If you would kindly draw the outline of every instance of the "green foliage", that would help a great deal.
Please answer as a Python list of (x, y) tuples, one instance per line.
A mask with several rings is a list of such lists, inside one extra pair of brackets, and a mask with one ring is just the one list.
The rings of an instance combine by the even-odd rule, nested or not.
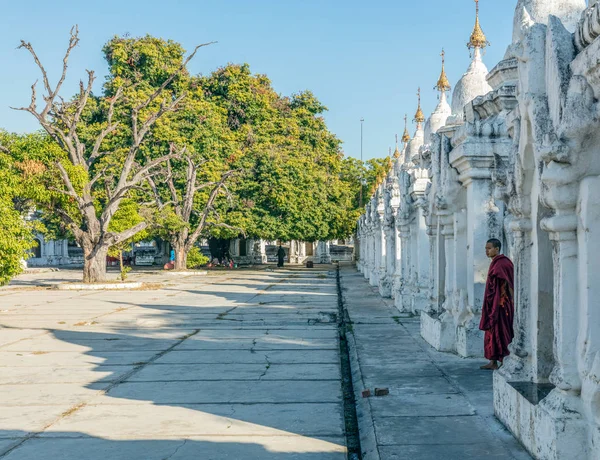
[(360, 204), (361, 180), (363, 184), (362, 189), (362, 204), (365, 205), (374, 192), (378, 182), (383, 180), (391, 167), (392, 164), (391, 157), (370, 159), (363, 163), (358, 159), (348, 157), (343, 160), (342, 182), (345, 182), (351, 191), (353, 209), (362, 213)]
[[(157, 235), (171, 242), (186, 242), (187, 249), (195, 243), (189, 236), (199, 227), (202, 237), (234, 238), (242, 234), (253, 238), (314, 241), (348, 237), (352, 233), (360, 211), (357, 204), (356, 172), (362, 167), (343, 157), (339, 139), (328, 130), (323, 115), (327, 108), (308, 90), (288, 97), (277, 94), (266, 75), (253, 74), (247, 64), (223, 66), (207, 76), (191, 76), (185, 68), (166, 87), (159, 97), (141, 106), (183, 64), (185, 51), (179, 43), (149, 36), (139, 38), (114, 37), (102, 48), (110, 69), (101, 94), (78, 95), (52, 112), (49, 126), (43, 126), (58, 142), (45, 135), (34, 134), (14, 140), (16, 155), (14, 160), (22, 178), (18, 197), (23, 208), (35, 206), (41, 213), (49, 236), (58, 237), (69, 233), (93, 246), (111, 245), (109, 255), (119, 256), (136, 241)], [(115, 198), (115, 191), (139, 169), (172, 150), (185, 150), (185, 155), (174, 159), (147, 183), (134, 183)], [(134, 126), (141, 127), (156, 111), (185, 94), (175, 110), (161, 114), (135, 152), (134, 166), (126, 178), (120, 177), (136, 139)], [(75, 141), (80, 143), (81, 159), (64, 141), (64, 136), (74, 136), (69, 123), (83, 99), (87, 100), (76, 127)], [(189, 205), (185, 203), (191, 180), (188, 167), (190, 162), (199, 166), (194, 177), (198, 186)], [(151, 232), (131, 233), (146, 224), (151, 224)], [(230, 174), (224, 186), (216, 190), (214, 185)], [(98, 156), (90, 157), (95, 146), (99, 146)], [(211, 206), (211, 195), (215, 190), (219, 192)], [(136, 114), (137, 125), (132, 123), (132, 114)], [(157, 207), (148, 206), (153, 201), (159, 202)]]
[(130, 266), (121, 266), (120, 271), (120, 280), (124, 282), (125, 281), (126, 281), (128, 274), (132, 269)]
[(13, 208), (12, 203), (3, 196), (0, 191), (0, 285), (6, 284), (14, 276), (18, 274), (22, 271), (22, 260), (29, 258), (29, 251), (33, 248), (35, 244), (31, 225), (23, 220), (22, 216)]
[(53, 194), (39, 181), (39, 177), (48, 174), (43, 161), (45, 157), (51, 157), (57, 153), (56, 146), (45, 136), (38, 134), (20, 135), (10, 134), (0, 130), (0, 197), (0, 285), (6, 283), (14, 276), (22, 271), (22, 261), (30, 257), (32, 249), (35, 245), (34, 233), (43, 231), (44, 227), (38, 221), (28, 220), (29, 216), (34, 210), (34, 201), (48, 200)]
[(188, 253), (187, 257), (187, 261), (186, 261), (188, 269), (195, 269), (207, 264), (209, 260), (199, 249), (198, 247), (193, 247)]
[[(140, 209), (138, 203), (132, 199), (125, 199), (120, 204), (119, 208), (111, 220), (109, 230), (116, 232), (120, 232), (133, 227), (138, 224), (144, 222), (144, 218), (139, 213)], [(131, 271), (131, 267), (123, 265), (123, 252), (132, 249), (134, 243), (148, 238), (149, 234), (148, 230), (144, 229), (129, 238), (119, 242), (111, 246), (108, 251), (108, 255), (119, 259), (120, 265), (120, 277), (121, 281), (125, 281), (129, 272)]]
[(244, 171), (230, 186), (234, 200), (220, 200), (218, 211), (221, 220), (229, 225), (225, 228), (213, 227), (210, 232), (214, 237), (229, 238), (239, 236), (231, 227), (244, 229), (247, 236), (268, 239), (294, 239), (312, 241), (343, 237), (352, 233), (358, 215), (352, 208), (351, 186), (342, 180), (342, 156), (339, 140), (328, 130), (322, 115), (326, 108), (308, 91), (288, 97), (277, 95), (266, 75), (253, 75), (246, 65), (229, 65), (217, 70), (202, 81), (208, 98), (227, 111), (227, 123), (240, 144), (240, 156), (233, 159), (232, 166)]
[[(109, 228), (110, 231), (118, 233), (122, 231), (133, 227), (145, 221), (144, 217), (140, 213), (140, 207), (135, 198), (129, 198), (122, 201), (117, 211), (111, 220)], [(144, 229), (129, 238), (119, 242), (109, 248), (109, 255), (112, 257), (118, 257), (119, 253), (126, 251), (132, 247), (133, 243), (147, 239), (150, 233)]]

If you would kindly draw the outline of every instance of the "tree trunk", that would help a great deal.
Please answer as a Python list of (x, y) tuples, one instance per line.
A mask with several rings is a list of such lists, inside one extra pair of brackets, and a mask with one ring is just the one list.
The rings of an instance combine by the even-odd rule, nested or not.
[(185, 244), (178, 243), (174, 243), (173, 246), (175, 253), (174, 269), (179, 271), (187, 269), (187, 252), (185, 248)]
[(108, 247), (104, 246), (91, 246), (87, 247), (82, 245), (84, 253), (84, 258), (83, 281), (86, 283), (102, 282), (106, 280), (106, 259), (108, 251)]
[(123, 260), (123, 251), (119, 251), (119, 264), (120, 268), (121, 278), (122, 281), (125, 281), (124, 267)]

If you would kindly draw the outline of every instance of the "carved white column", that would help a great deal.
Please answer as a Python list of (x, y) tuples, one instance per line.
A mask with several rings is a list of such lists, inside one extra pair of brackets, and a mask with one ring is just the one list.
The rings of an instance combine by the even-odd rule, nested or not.
[(532, 365), (535, 358), (532, 354), (532, 344), (534, 332), (531, 328), (534, 307), (531, 303), (532, 278), (531, 280), (532, 258), (531, 248), (533, 244), (531, 236), (532, 227), (531, 219), (523, 219), (515, 220), (510, 223), (510, 229), (513, 233), (514, 247), (510, 254), (515, 270), (515, 282), (514, 291), (515, 313), (514, 328), (515, 336), (510, 348), (511, 354), (505, 361), (502, 371), (509, 379), (519, 381), (526, 381), (533, 377)]
[(451, 213), (447, 213), (442, 216), (442, 234), (444, 238), (444, 244), (446, 264), (445, 269), (445, 296), (444, 309), (442, 312), (441, 319), (449, 322), (452, 318), (452, 304), (454, 296), (455, 280), (456, 275), (455, 266), (455, 259), (456, 255), (455, 248), (454, 221), (454, 215)]
[(375, 287), (378, 286), (379, 281), (381, 261), (382, 255), (382, 231), (379, 220), (375, 225), (373, 230), (374, 250), (373, 259), (373, 263), (369, 279), (370, 284)]
[[(400, 233), (397, 224), (397, 218), (394, 219), (393, 233), (395, 252), (393, 256), (395, 258), (392, 291), (392, 296), (395, 300), (401, 297), (401, 293), (402, 283), (402, 262), (403, 264), (402, 255), (402, 241), (400, 237)], [(394, 303), (397, 305), (397, 302)]]
[(323, 264), (330, 264), (331, 262), (330, 247), (330, 242), (328, 241), (319, 241), (318, 246), (318, 254), (319, 262)]
[[(483, 354), (483, 334), (478, 330), (478, 326), (483, 300), (483, 295), (490, 262), (485, 253), (485, 246), (488, 239), (493, 238), (502, 239), (502, 229), (504, 204), (500, 202), (496, 203), (492, 194), (491, 172), (493, 165), (493, 155), (488, 154), (477, 144), (470, 142), (462, 145), (460, 149), (452, 153), (452, 165), (459, 170), (459, 180), (467, 190), (466, 215), (466, 244), (462, 250), (466, 250), (466, 271), (467, 303), (464, 307), (459, 303), (460, 312), (457, 316), (458, 325), (457, 338), (457, 352), (464, 356), (477, 356)], [(461, 247), (457, 245), (456, 252), (461, 252)]]
[(265, 264), (268, 262), (266, 252), (266, 242), (261, 239), (259, 240), (255, 240), (254, 245), (254, 264)]
[(577, 225), (577, 215), (568, 213), (566, 214), (558, 210), (556, 216), (546, 219), (542, 223), (544, 230), (548, 231), (554, 244), (554, 270), (555, 274), (554, 291), (554, 336), (555, 366), (549, 379), (557, 388), (567, 391), (578, 391), (581, 387), (581, 383), (577, 368), (577, 350), (576, 346), (579, 322), (579, 313), (578, 309), (579, 297)]
[(411, 257), (411, 240), (410, 225), (405, 221), (401, 221), (399, 234), (401, 242), (401, 256), (401, 282), (399, 294), (395, 299), (395, 306), (402, 312), (412, 312), (412, 293), (410, 289), (410, 281), (412, 277), (412, 272), (411, 268), (412, 264)]
[(430, 240), (428, 233), (428, 227), (426, 221), (424, 206), (418, 206), (417, 211), (416, 227), (413, 227), (416, 231), (415, 251), (416, 257), (416, 289), (413, 306), (413, 311), (425, 311), (429, 310), (429, 274), (430, 250), (429, 246)]

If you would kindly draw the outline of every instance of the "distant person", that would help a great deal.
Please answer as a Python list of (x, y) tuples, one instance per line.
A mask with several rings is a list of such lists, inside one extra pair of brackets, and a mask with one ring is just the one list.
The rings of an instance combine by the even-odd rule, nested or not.
[(166, 270), (171, 270), (175, 268), (175, 253), (174, 249), (171, 249), (170, 252), (169, 262), (165, 264), (163, 268)]
[(490, 361), (487, 365), (481, 366), (481, 369), (496, 370), (502, 363), (504, 358), (510, 354), (508, 347), (514, 337), (513, 321), (514, 317), (514, 269), (513, 264), (509, 258), (501, 254), (501, 242), (497, 239), (490, 239), (487, 243), (485, 248), (487, 256), (492, 259), (489, 269), (485, 289), (481, 319), (479, 329), (485, 331), (484, 342), (484, 357)]
[(284, 265), (285, 251), (282, 246), (283, 245), (280, 245), (278, 250), (277, 253), (278, 260), (277, 267), (283, 267)]

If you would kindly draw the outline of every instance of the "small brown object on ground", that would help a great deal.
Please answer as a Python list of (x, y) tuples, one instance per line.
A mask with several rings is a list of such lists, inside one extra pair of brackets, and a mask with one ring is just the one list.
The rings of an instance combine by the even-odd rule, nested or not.
[(362, 391), (362, 396), (363, 398), (367, 398), (371, 396), (371, 392), (370, 389), (366, 389)]
[(384, 396), (389, 395), (389, 389), (387, 388), (375, 388), (375, 391), (374, 389), (375, 396)]

